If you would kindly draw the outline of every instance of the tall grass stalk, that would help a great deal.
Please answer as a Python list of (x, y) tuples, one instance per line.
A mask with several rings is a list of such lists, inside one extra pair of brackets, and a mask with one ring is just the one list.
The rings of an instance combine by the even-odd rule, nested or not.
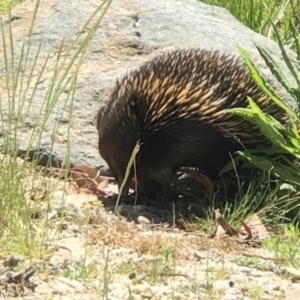
[[(51, 114), (55, 111), (59, 111), (58, 120), (52, 123), (52, 134), (50, 154), (54, 146), (59, 127), (59, 120), (65, 115), (69, 121), (66, 139), (65, 160), (66, 171), (64, 175), (66, 180), (68, 171), (70, 146), (69, 144), (70, 126), (72, 118), (74, 94), (80, 68), (88, 55), (88, 47), (101, 21), (111, 4), (111, 0), (102, 1), (81, 29), (80, 33), (68, 46), (63, 37), (57, 48), (55, 63), (50, 64), (50, 52), (44, 58), (42, 54), (43, 41), (40, 42), (37, 48), (33, 47), (32, 37), (34, 33), (36, 18), (41, 1), (37, 0), (26, 40), (21, 46), (16, 40), (10, 23), (4, 24), (2, 17), (0, 19), (1, 44), (0, 59), (4, 64), (4, 72), (5, 78), (4, 87), (0, 94), (0, 144), (2, 152), (0, 174), (0, 235), (1, 241), (0, 252), (14, 252), (34, 256), (42, 255), (44, 242), (48, 237), (47, 222), (41, 225), (31, 219), (34, 208), (40, 201), (32, 202), (27, 193), (34, 193), (37, 185), (38, 176), (35, 171), (36, 159), (31, 164), (18, 160), (19, 138), (26, 129), (25, 123), (31, 115), (34, 100), (40, 82), (45, 79), (48, 84), (45, 95), (42, 100), (41, 112), (37, 118), (28, 143), (28, 150), (24, 156), (25, 162), (30, 155), (30, 149), (40, 149), (44, 130), (48, 126)], [(46, 182), (47, 195), (51, 193)], [(45, 226), (44, 230), (37, 230), (40, 226)], [(51, 156), (47, 165), (51, 166)], [(59, 104), (61, 110), (56, 110)], [(68, 90), (67, 96), (63, 95)], [(49, 67), (51, 71), (49, 76)]]

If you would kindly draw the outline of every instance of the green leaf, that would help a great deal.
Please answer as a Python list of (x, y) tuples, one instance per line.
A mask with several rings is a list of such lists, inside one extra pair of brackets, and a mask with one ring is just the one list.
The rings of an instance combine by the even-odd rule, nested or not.
[(300, 63), (300, 37), (296, 30), (296, 29), (293, 24), (290, 18), (289, 24), (289, 28), (292, 33), (295, 44), (296, 51), (298, 63)]
[(138, 141), (133, 150), (129, 161), (127, 165), (124, 177), (124, 179), (121, 184), (121, 185), (117, 199), (115, 209), (115, 215), (117, 212), (118, 207), (121, 199), (122, 193), (125, 186), (128, 181), (131, 171), (132, 166), (135, 164), (135, 160), (136, 156), (140, 149), (140, 141)]
[(243, 158), (247, 160), (257, 167), (257, 168), (262, 170), (266, 172), (268, 172), (273, 168), (273, 164), (272, 163), (269, 159), (265, 159), (259, 156), (255, 156), (246, 151), (239, 151), (237, 154)]
[(238, 155), (252, 163), (253, 165), (259, 169), (263, 170), (265, 172), (269, 172), (275, 176), (288, 181), (295, 182), (298, 186), (299, 184), (300, 177), (299, 172), (295, 165), (291, 165), (289, 166), (280, 162), (276, 161), (272, 161), (268, 158), (261, 157), (256, 155), (253, 155), (246, 151), (240, 151), (239, 150)]
[(288, 132), (286, 127), (282, 124), (276, 119), (272, 116), (267, 114), (265, 114), (266, 117), (272, 125), (273, 126), (278, 130), (281, 132)]
[(234, 169), (234, 167), (240, 164), (241, 158), (239, 156), (235, 155), (235, 157), (224, 166), (220, 172), (219, 175), (222, 175)]
[(238, 108), (232, 108), (227, 111), (229, 113), (231, 113), (235, 115), (243, 117), (245, 120), (249, 121), (254, 124), (257, 124), (257, 122), (255, 122), (255, 118), (253, 112), (248, 108), (242, 108), (236, 107)]
[(294, 112), (285, 102), (280, 99), (280, 98), (272, 88), (267, 84), (265, 80), (261, 75), (257, 68), (256, 68), (249, 55), (242, 47), (239, 47), (240, 52), (249, 70), (252, 77), (255, 82), (268, 97), (272, 100), (280, 107), (286, 111), (289, 116), (293, 119), (298, 119), (297, 115)]
[(248, 98), (249, 103), (252, 111), (256, 118), (255, 118), (260, 129), (270, 141), (276, 145), (283, 147), (282, 146), (287, 143), (286, 142), (284, 138), (275, 127), (276, 126), (272, 126), (272, 120), (267, 118), (260, 108), (259, 107), (249, 96)]
[(228, 111), (243, 117), (247, 120), (258, 126), (261, 131), (270, 141), (274, 145), (280, 149), (284, 153), (289, 153), (297, 157), (299, 156), (300, 142), (296, 127), (294, 125), (294, 131), (292, 132), (288, 130), (274, 118), (264, 113), (254, 101), (250, 98), (248, 98), (250, 106), (250, 109), (241, 108), (237, 108), (231, 109)]
[[(259, 125), (259, 123), (257, 119), (255, 118), (254, 114), (250, 108), (232, 108), (227, 111), (229, 113), (231, 113), (240, 116), (247, 120), (256, 125)], [(271, 125), (276, 129), (281, 132), (285, 132), (284, 133), (288, 132), (285, 126), (282, 124), (272, 116), (265, 113), (264, 114)]]
[(264, 60), (266, 64), (276, 78), (287, 91), (287, 92), (293, 96), (292, 89), (291, 85), (289, 83), (284, 75), (280, 70), (277, 64), (274, 60), (269, 53), (262, 48), (257, 45), (256, 46), (260, 54)]
[(274, 23), (270, 20), (271, 23), (275, 32), (276, 36), (277, 37), (279, 46), (281, 50), (282, 55), (287, 66), (291, 72), (296, 81), (298, 86), (300, 86), (300, 81), (298, 76), (293, 65), (286, 52), (278, 31), (277, 28)]

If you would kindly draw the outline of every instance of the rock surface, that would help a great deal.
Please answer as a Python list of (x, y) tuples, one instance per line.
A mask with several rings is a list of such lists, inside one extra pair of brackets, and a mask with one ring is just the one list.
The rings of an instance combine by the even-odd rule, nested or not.
[[(43, 132), (41, 144), (28, 146), (32, 148), (38, 148), (44, 157), (49, 151), (53, 153), (56, 161), (62, 161), (65, 157), (67, 141), (70, 145), (70, 160), (72, 164), (87, 164), (93, 167), (98, 167), (105, 164), (99, 156), (97, 148), (97, 133), (95, 125), (95, 116), (99, 107), (105, 103), (116, 78), (126, 73), (130, 68), (135, 67), (154, 56), (165, 51), (182, 47), (196, 47), (215, 48), (232, 53), (238, 53), (237, 45), (244, 47), (252, 54), (264, 74), (268, 73), (256, 51), (255, 44), (263, 45), (276, 59), (280, 66), (284, 69), (283, 61), (280, 55), (280, 51), (276, 43), (254, 32), (242, 25), (228, 12), (224, 9), (203, 4), (196, 0), (154, 0), (150, 1), (142, 0), (114, 0), (99, 27), (88, 49), (89, 55), (81, 68), (74, 97), (72, 119), (69, 115), (70, 105), (65, 106), (65, 101), (68, 95), (68, 90), (61, 94), (57, 103), (51, 114)], [(48, 89), (50, 77), (56, 64), (56, 56), (60, 41), (64, 36), (66, 47), (70, 44), (100, 2), (95, 0), (88, 1), (82, 0), (75, 1), (59, 0), (42, 0), (37, 16), (29, 59), (28, 65), (24, 66), (24, 72), (29, 71), (34, 61), (34, 57), (41, 41), (43, 42), (36, 70), (41, 68), (48, 53), (51, 53), (44, 76), (38, 85), (27, 115), (22, 113), (22, 126), (18, 125), (19, 150), (23, 151), (27, 149), (31, 134), (41, 120), (42, 104)], [(34, 2), (27, 0), (12, 11), (12, 30), (15, 42), (15, 57), (21, 56), (21, 44), (26, 38), (34, 7)], [(2, 117), (4, 122), (8, 120), (8, 108), (4, 80), (0, 79), (0, 90), (2, 102)], [(26, 95), (28, 108), (30, 95), (34, 88), (32, 83)], [(7, 19), (4, 23), (4, 31), (8, 34), (8, 23)], [(52, 134), (54, 126), (58, 126), (54, 139)], [(67, 138), (69, 124), (71, 125), (70, 136)], [(3, 66), (3, 55), (0, 55), (0, 61)], [(1, 78), (4, 74), (2, 68), (0, 72)], [(0, 145), (1, 141), (1, 128), (0, 130)]]

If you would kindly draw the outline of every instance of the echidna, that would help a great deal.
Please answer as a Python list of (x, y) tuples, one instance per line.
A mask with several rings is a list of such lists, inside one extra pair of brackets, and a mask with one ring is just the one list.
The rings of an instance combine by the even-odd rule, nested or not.
[[(125, 76), (117, 82), (112, 92), (107, 106), (99, 110), (97, 124), (99, 136), (99, 151), (120, 186), (123, 180), (128, 162), (136, 143), (140, 140), (140, 150), (136, 158), (136, 173), (138, 186), (142, 186), (149, 178), (164, 183), (164, 178), (173, 170), (182, 166), (189, 167), (195, 167), (212, 179), (218, 176), (219, 172), (231, 158), (229, 154), (242, 148), (242, 144), (249, 148), (253, 148), (264, 145), (268, 145), (268, 141), (256, 126), (240, 117), (227, 113), (227, 109), (235, 107), (248, 107), (247, 95), (251, 97), (260, 107), (264, 111), (284, 123), (288, 123), (288, 118), (282, 110), (270, 101), (255, 84), (251, 77), (247, 68), (240, 58), (215, 51), (200, 49), (188, 49), (169, 52), (153, 59)], [(124, 196), (128, 191), (128, 183), (124, 191)]]

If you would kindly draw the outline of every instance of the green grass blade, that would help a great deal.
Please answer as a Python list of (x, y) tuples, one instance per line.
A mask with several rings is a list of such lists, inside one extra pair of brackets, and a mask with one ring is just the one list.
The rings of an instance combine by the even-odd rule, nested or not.
[(296, 81), (298, 86), (300, 86), (300, 81), (297, 72), (296, 72), (294, 67), (285, 49), (281, 39), (277, 28), (271, 20), (272, 25), (274, 29), (274, 31), (278, 40), (279, 47), (280, 47), (283, 58), (286, 64)]
[(300, 65), (300, 37), (292, 21), (290, 19), (289, 24), (289, 28), (292, 33), (295, 44), (295, 46), (297, 57), (298, 62)]
[(115, 212), (116, 214), (119, 204), (123, 189), (124, 189), (126, 183), (127, 183), (129, 175), (130, 175), (131, 169), (134, 164), (136, 156), (140, 149), (140, 145), (139, 142), (138, 142), (133, 150), (133, 151), (128, 164), (127, 165), (125, 174), (124, 179), (121, 185), (117, 199), (115, 208)]

